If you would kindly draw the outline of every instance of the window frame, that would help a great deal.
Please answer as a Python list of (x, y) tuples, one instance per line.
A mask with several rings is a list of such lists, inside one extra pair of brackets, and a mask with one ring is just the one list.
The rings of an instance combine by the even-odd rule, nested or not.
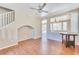
[[(46, 32), (47, 28), (47, 19), (43, 19), (41, 23), (42, 25), (42, 32)], [(46, 28), (43, 27), (44, 25), (45, 27)], [(44, 23), (42, 22), (45, 21)]]
[[(66, 20), (55, 21), (58, 19), (55, 17), (54, 17), (56, 20), (53, 22), (50, 21), (50, 24), (52, 24), (52, 30), (50, 29), (51, 32), (66, 32), (70, 31), (70, 26), (71, 28), (70, 21), (71, 23), (71, 18), (69, 18)], [(61, 23), (62, 24), (61, 28), (62, 26), (62, 30), (58, 30), (57, 28), (57, 30), (53, 30), (53, 24), (56, 23)], [(63, 23), (66, 22), (67, 22), (67, 30), (63, 30)], [(50, 20), (51, 20), (51, 19), (50, 18)], [(52, 19), (53, 19), (53, 18), (52, 18)]]

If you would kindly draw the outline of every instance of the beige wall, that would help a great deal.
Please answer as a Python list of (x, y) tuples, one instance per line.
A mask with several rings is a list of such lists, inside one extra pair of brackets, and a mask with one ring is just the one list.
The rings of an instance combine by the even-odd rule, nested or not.
[[(79, 17), (78, 11), (79, 10), (71, 12), (71, 32), (79, 33), (79, 29), (78, 24), (79, 26), (78, 20), (79, 22), (78, 15)], [(76, 39), (75, 42), (76, 40), (76, 45), (79, 45), (79, 39), (78, 41), (79, 36), (79, 34), (77, 37), (76, 35)]]
[(3, 27), (5, 28), (0, 29), (0, 49), (4, 48), (17, 44), (17, 40), (18, 42), (17, 37), (17, 30), (15, 26), (15, 23), (11, 23), (10, 25)]
[[(34, 38), (37, 38), (41, 36), (41, 30), (40, 29), (41, 29), (41, 18), (39, 16), (33, 15), (32, 14), (29, 14), (29, 12), (22, 9), (19, 9), (17, 10), (17, 9), (15, 9), (15, 25), (14, 25), (15, 26), (10, 28), (12, 30), (12, 28), (15, 29), (15, 31), (11, 31), (12, 33), (11, 34), (13, 34), (14, 32), (15, 36), (17, 36), (17, 39), (13, 35), (12, 36), (10, 36), (11, 38), (6, 39), (6, 37), (2, 37), (5, 38), (5, 39), (0, 38), (0, 47), (2, 49), (2, 48), (5, 48), (14, 45), (14, 44), (17, 44), (19, 40), (19, 38), (18, 38), (18, 28), (23, 25), (28, 25), (33, 27), (35, 31), (35, 35)], [(9, 4), (0, 4), (0, 5), (9, 8), (15, 7), (15, 5), (14, 6)], [(26, 34), (31, 33), (28, 30), (26, 30)], [(28, 36), (29, 38), (25, 38), (28, 39), (31, 38), (31, 35)], [(24, 39), (20, 39), (20, 41), (24, 40)], [(14, 40), (12, 39), (14, 37), (15, 38)], [(3, 44), (4, 42), (5, 44)], [(19, 8), (19, 7), (16, 7)], [(1, 36), (1, 34), (0, 35)], [(1, 31), (0, 31), (1, 32)], [(13, 37), (12, 37), (13, 36)]]
[(79, 31), (78, 26), (78, 10), (76, 11), (74, 11), (70, 13), (71, 15), (71, 32), (75, 32), (78, 33), (78, 29)]
[[(16, 21), (16, 25), (18, 29), (20, 27), (23, 25), (28, 25), (33, 27), (35, 31), (35, 38), (40, 37), (41, 31), (40, 32), (41, 26), (41, 18), (40, 17), (28, 14), (27, 13), (26, 11), (16, 11), (16, 19), (15, 17)], [(27, 29), (26, 32), (28, 33)], [(30, 37), (30, 36), (29, 35), (29, 37)], [(27, 39), (27, 38), (26, 37), (26, 39)], [(28, 39), (29, 39), (29, 38), (28, 37)]]

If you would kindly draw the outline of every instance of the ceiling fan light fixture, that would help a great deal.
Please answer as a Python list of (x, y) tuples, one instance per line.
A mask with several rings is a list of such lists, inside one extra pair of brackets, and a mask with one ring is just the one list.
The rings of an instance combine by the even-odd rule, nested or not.
[(32, 8), (30, 9), (35, 9), (36, 10), (40, 13), (45, 12), (43, 13), (48, 13), (48, 11), (43, 10), (46, 5), (46, 3), (43, 3), (43, 5), (39, 5), (38, 8)]

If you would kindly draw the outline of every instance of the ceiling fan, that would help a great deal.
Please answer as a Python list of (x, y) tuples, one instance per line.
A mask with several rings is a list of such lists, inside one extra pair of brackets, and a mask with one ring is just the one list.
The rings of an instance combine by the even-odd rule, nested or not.
[(42, 3), (44, 4), (38, 6), (38, 8), (31, 8), (33, 7), (29, 8), (32, 9), (36, 10), (40, 13), (44, 12), (47, 13), (49, 12), (44, 10), (43, 10), (46, 5), (46, 3)]

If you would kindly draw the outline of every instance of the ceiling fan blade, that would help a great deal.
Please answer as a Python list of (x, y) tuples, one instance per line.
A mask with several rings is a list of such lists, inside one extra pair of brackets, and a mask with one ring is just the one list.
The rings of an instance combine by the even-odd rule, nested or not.
[(40, 13), (43, 12), (48, 13), (48, 11), (38, 9), (34, 8), (29, 8), (32, 9), (36, 10)]
[(41, 12), (41, 10), (35, 8), (31, 8), (29, 9), (33, 9), (39, 12), (40, 14)]
[(30, 7), (32, 8), (29, 9), (34, 9), (38, 10), (38, 9)]
[(46, 5), (46, 3), (43, 3), (43, 4), (40, 8), (41, 11)]

